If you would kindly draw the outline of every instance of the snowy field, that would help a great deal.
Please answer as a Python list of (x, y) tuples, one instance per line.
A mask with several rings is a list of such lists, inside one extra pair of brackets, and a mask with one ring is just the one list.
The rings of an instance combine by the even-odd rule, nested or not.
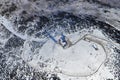
[[(117, 0), (112, 1), (106, 0), (74, 0), (17, 0), (0, 0), (0, 11), (0, 80), (119, 80), (120, 78), (120, 20), (120, 10), (119, 3), (116, 2)], [(66, 43), (60, 42), (62, 34), (64, 37), (65, 35)], [(116, 5), (112, 4), (116, 3)]]

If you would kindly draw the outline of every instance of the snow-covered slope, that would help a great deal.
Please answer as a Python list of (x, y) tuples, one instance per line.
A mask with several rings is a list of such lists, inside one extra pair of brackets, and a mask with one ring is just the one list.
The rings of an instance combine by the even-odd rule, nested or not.
[[(0, 0), (0, 11), (0, 80), (39, 80), (119, 80), (120, 77), (119, 74), (120, 67), (119, 66), (120, 59), (119, 55), (120, 51), (120, 34), (119, 27), (120, 21), (119, 6), (117, 6), (120, 3), (116, 3), (116, 6), (107, 0), (108, 2), (101, 0), (43, 0)], [(58, 39), (62, 33), (69, 39), (72, 44), (64, 50), (60, 45), (55, 43), (49, 36), (46, 32), (47, 32), (59, 41)]]

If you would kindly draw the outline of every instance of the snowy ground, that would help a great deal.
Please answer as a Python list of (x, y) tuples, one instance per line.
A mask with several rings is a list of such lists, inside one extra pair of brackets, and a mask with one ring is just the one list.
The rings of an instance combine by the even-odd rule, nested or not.
[[(10, 0), (12, 1), (6, 0), (0, 0), (0, 11), (0, 80), (119, 80), (120, 78), (120, 63), (119, 65), (120, 59), (120, 25), (120, 12), (119, 3), (115, 3), (117, 4), (113, 6), (113, 2), (117, 1), (117, 0), (109, 2), (108, 0), (103, 1), (103, 0), (75, 0), (52, 0)], [(63, 49), (60, 45), (55, 43), (46, 35), (45, 30), (49, 32), (53, 36), (57, 39), (60, 35), (61, 31), (71, 41), (73, 45), (65, 49)]]
[[(55, 73), (60, 75), (61, 79), (61, 80), (65, 80), (69, 79), (70, 76), (71, 80), (80, 80), (82, 76), (82, 80), (91, 80), (91, 79), (95, 80), (99, 80), (107, 78), (113, 79), (114, 77), (109, 71), (109, 69), (108, 69), (103, 65), (106, 61), (108, 57), (112, 53), (112, 49), (108, 48), (110, 47), (109, 45), (106, 49), (106, 46), (108, 42), (104, 41), (108, 39), (98, 30), (94, 30), (92, 34), (93, 35), (95, 36), (97, 32), (97, 37), (100, 37), (97, 39), (92, 36), (91, 39), (95, 39), (95, 43), (94, 41), (86, 40), (88, 41), (82, 40), (79, 41), (79, 42), (67, 49), (64, 49), (59, 45), (55, 43), (51, 40), (48, 40), (39, 51), (38, 54), (34, 55), (30, 52), (30, 49), (28, 49), (29, 45), (29, 41), (23, 46), (25, 46), (24, 49), (25, 52), (23, 52), (22, 57), (28, 64), (38, 70), (38, 71), (42, 69), (44, 71), (46, 71), (50, 73)], [(72, 41), (76, 41), (79, 40), (75, 38), (77, 38), (81, 35), (79, 34), (85, 34), (85, 33), (73, 33), (75, 34), (67, 35), (67, 37)], [(102, 43), (102, 45), (100, 44), (97, 43)], [(67, 77), (62, 77), (62, 76), (66, 76)], [(115, 46), (114, 43), (113, 45)], [(104, 73), (105, 75), (102, 74)], [(73, 37), (74, 35), (74, 39)], [(71, 78), (72, 77), (74, 78)]]

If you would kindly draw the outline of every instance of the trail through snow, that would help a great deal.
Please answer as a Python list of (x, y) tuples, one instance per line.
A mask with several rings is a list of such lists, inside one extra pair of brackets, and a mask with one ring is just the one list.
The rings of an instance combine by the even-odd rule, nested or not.
[[(107, 58), (107, 57), (111, 52), (107, 45), (109, 41), (107, 39), (100, 31), (96, 29), (92, 33), (84, 32), (84, 31), (81, 33), (78, 32), (70, 34), (65, 34), (70, 40), (74, 44), (68, 48), (64, 49), (59, 45), (53, 42), (51, 39), (47, 40), (43, 39), (31, 38), (25, 35), (22, 35), (16, 32), (13, 28), (11, 22), (4, 17), (2, 16), (0, 16), (0, 21), (5, 27), (7, 29), (15, 35), (26, 41), (25, 41), (23, 49), (23, 53), (21, 54), (21, 58), (27, 63), (34, 68), (39, 71), (46, 71), (51, 73), (55, 73), (74, 77), (86, 77), (91, 76), (98, 72), (105, 62)], [(30, 43), (31, 41), (44, 42), (46, 43), (40, 48), (35, 51), (37, 52), (32, 52), (31, 50), (32, 46), (30, 46)], [(114, 43), (112, 41), (111, 44), (116, 46), (116, 44), (112, 44)], [(58, 37), (57, 35), (56, 37)]]
[(0, 23), (5, 26), (6, 30), (7, 29), (15, 35), (24, 40), (28, 40), (28, 39), (32, 41), (43, 42), (48, 41), (44, 39), (43, 38), (41, 39), (28, 36), (26, 35), (27, 34), (23, 35), (19, 33), (13, 29), (14, 24), (13, 24), (7, 19), (3, 16), (0, 15)]
[[(77, 77), (85, 77), (90, 76), (96, 73), (102, 65), (106, 60), (107, 58), (107, 54), (109, 54), (110, 50), (106, 47), (107, 43), (108, 42), (100, 38), (98, 38), (92, 35), (85, 35), (84, 38), (82, 38), (74, 45), (66, 49), (64, 49), (59, 45), (55, 43), (51, 40), (49, 40), (45, 43), (41, 49), (39, 49), (39, 54), (34, 55), (30, 61), (27, 61), (29, 57), (25, 57), (29, 55), (29, 52), (27, 52), (31, 50), (25, 50), (28, 49), (29, 45), (26, 41), (26, 44), (24, 50), (25, 51), (23, 55), (22, 54), (23, 59), (28, 62), (28, 64), (37, 69), (37, 70), (41, 70), (41, 68), (44, 71), (56, 73), (61, 73), (65, 75)], [(79, 36), (79, 35), (71, 34), (73, 35), (67, 35), (68, 37), (69, 38), (73, 36), (74, 35), (74, 37), (77, 36), (75, 37)], [(76, 39), (74, 38), (74, 39), (72, 38), (73, 39), (72, 41)], [(105, 36), (100, 36), (103, 37)], [(42, 68), (41, 67), (42, 65)]]

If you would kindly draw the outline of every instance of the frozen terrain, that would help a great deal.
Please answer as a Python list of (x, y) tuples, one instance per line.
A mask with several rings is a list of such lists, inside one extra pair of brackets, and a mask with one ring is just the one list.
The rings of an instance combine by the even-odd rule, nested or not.
[[(120, 8), (120, 4), (119, 0), (1, 0), (0, 3), (0, 80), (119, 80), (120, 78)], [(71, 43), (69, 47), (64, 48), (59, 44), (54, 42), (48, 34), (48, 33), (58, 41), (61, 35), (64, 34)]]

